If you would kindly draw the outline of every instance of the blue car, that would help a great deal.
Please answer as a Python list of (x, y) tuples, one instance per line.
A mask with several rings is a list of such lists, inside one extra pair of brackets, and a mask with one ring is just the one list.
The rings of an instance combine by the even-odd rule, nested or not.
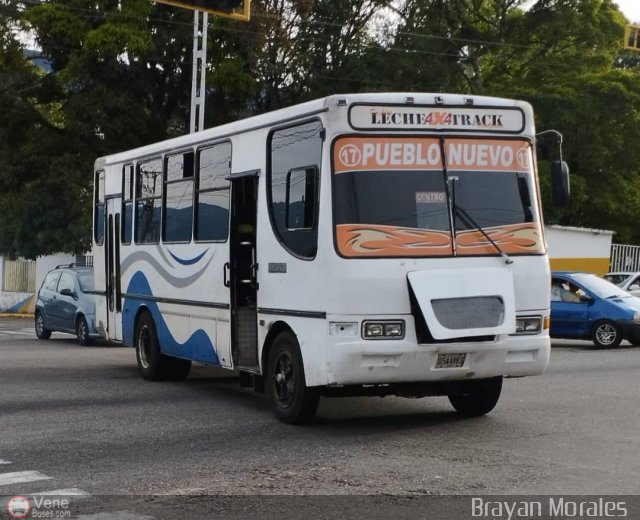
[(38, 293), (36, 301), (35, 318), (35, 328), (36, 336), (40, 339), (49, 339), (53, 331), (65, 332), (75, 334), (80, 345), (89, 345), (93, 340), (101, 337), (95, 326), (95, 309), (93, 268), (71, 264), (57, 267), (48, 272)]
[(551, 288), (551, 320), (550, 335), (556, 338), (591, 339), (597, 347), (617, 347), (624, 338), (636, 346), (640, 346), (640, 298), (631, 295), (617, 286), (591, 273), (567, 272), (553, 272)]

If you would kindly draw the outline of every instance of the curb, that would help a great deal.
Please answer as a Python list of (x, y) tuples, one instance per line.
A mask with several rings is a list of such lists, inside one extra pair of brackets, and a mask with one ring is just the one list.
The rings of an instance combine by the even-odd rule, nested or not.
[(16, 313), (1, 313), (0, 311), (0, 318), (17, 318), (30, 319), (34, 319), (34, 314)]

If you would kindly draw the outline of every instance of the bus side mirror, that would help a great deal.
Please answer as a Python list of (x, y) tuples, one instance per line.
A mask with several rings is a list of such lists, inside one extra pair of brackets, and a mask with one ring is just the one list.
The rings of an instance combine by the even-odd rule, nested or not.
[(551, 166), (552, 188), (552, 200), (555, 207), (565, 207), (569, 205), (570, 201), (570, 190), (569, 167), (565, 161), (557, 160), (552, 162)]

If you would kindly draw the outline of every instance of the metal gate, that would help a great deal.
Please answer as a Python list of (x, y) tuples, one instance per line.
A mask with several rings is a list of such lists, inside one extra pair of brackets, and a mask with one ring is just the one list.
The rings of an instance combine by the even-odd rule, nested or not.
[(640, 271), (640, 246), (620, 244), (612, 244), (611, 248), (610, 271)]

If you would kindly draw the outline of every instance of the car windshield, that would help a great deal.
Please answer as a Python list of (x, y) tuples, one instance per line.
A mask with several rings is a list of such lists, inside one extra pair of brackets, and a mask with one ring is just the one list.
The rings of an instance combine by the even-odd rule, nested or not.
[(627, 292), (621, 289), (616, 285), (593, 274), (580, 274), (573, 277), (577, 282), (597, 296), (604, 299), (619, 298), (625, 298), (630, 296)]
[(608, 281), (614, 284), (619, 285), (626, 281), (631, 275), (630, 273), (611, 273), (603, 275), (603, 278)]
[[(434, 138), (385, 138), (351, 137), (338, 139), (334, 147), (334, 213), (338, 251), (345, 256), (440, 256), (496, 254), (496, 248), (478, 230), (479, 226), (508, 253), (542, 253), (544, 247), (540, 239), (530, 145), (525, 141), (512, 141), (451, 138), (441, 142)], [(472, 225), (459, 219), (451, 206), (459, 208), (471, 217)], [(443, 150), (447, 161), (442, 161)]]
[(79, 285), (82, 292), (90, 292), (94, 290), (94, 285), (93, 272), (89, 270), (85, 271), (77, 271)]

